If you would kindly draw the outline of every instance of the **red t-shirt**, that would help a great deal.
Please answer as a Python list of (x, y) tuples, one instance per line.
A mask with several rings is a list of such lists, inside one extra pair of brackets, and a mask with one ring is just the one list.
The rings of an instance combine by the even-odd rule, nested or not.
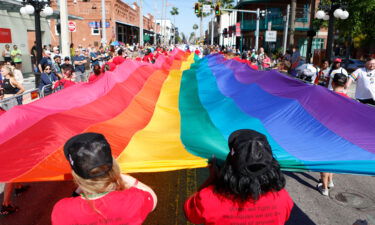
[(152, 62), (153, 60), (153, 55), (154, 54), (150, 53), (149, 54), (144, 56), (142, 60), (142, 61), (147, 62)]
[(290, 213), (293, 206), (293, 202), (287, 191), (284, 189), (278, 192), (270, 192), (261, 196), (257, 202), (249, 201), (241, 205), (214, 192), (213, 189), (213, 185), (203, 189), (191, 197), (186, 201), (184, 206), (185, 214), (189, 221), (195, 224), (215, 225), (244, 224), (244, 222), (253, 222), (245, 224), (254, 224), (281, 225), (285, 223), (289, 218)]
[(99, 78), (100, 75), (96, 75), (93, 73), (92, 73), (89, 78), (88, 81), (88, 82), (92, 82)]
[(70, 80), (68, 80), (64, 78), (56, 82), (53, 88), (58, 88), (60, 86), (64, 88), (65, 88), (75, 85), (76, 83)]
[(195, 54), (200, 55), (200, 51), (201, 50), (197, 49), (195, 50)]
[(340, 92), (334, 92), (340, 95), (345, 97), (350, 98), (347, 94)]
[(118, 65), (124, 62), (125, 60), (125, 58), (121, 56), (117, 56), (113, 58), (112, 62), (116, 65)]
[(156, 52), (155, 56), (154, 56), (156, 60), (160, 55), (163, 55), (161, 53), (157, 52)]
[(249, 65), (252, 69), (257, 70), (259, 69), (257, 65), (249, 63)]
[(81, 197), (75, 197), (65, 198), (56, 203), (53, 209), (51, 217), (52, 223), (54, 225), (77, 225), (75, 224), (86, 225), (93, 224), (100, 225), (105, 224), (118, 225), (122, 224), (133, 225), (141, 225), (153, 208), (153, 199), (150, 193), (144, 191), (134, 187), (121, 191), (113, 191), (102, 197), (91, 201), (95, 207), (102, 215), (95, 212), (89, 202)]

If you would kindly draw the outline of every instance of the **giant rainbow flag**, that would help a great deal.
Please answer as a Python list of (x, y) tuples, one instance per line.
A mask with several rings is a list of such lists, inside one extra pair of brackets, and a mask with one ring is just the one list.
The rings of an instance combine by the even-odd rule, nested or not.
[(17, 106), (0, 116), (0, 182), (42, 181), (71, 179), (70, 168), (64, 157), (62, 149), (64, 144), (71, 136), (85, 132), (96, 132), (103, 133), (111, 144), (113, 153), (123, 172), (151, 172), (203, 167), (207, 165), (207, 159), (214, 155), (220, 159), (225, 159), (228, 152), (227, 139), (232, 131), (243, 128), (254, 129), (266, 135), (271, 145), (274, 154), (284, 170), (297, 171), (327, 171), (339, 173), (345, 173), (375, 175), (375, 109), (338, 95), (320, 86), (308, 85), (274, 71), (255, 71), (243, 63), (233, 60), (226, 60), (222, 55), (211, 55), (202, 59), (176, 49), (169, 57), (160, 57), (154, 65), (132, 61), (126, 61), (94, 82), (78, 84), (24, 106)]

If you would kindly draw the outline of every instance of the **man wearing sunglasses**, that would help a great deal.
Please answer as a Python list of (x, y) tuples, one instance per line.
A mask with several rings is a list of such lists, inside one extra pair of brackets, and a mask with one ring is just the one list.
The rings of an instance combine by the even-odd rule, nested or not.
[(361, 102), (365, 104), (368, 104), (375, 105), (375, 59), (373, 58), (367, 58), (366, 63), (364, 68), (360, 68), (355, 71), (351, 74), (350, 78), (347, 83), (347, 87), (348, 89), (353, 81), (357, 83), (355, 95), (355, 98)]

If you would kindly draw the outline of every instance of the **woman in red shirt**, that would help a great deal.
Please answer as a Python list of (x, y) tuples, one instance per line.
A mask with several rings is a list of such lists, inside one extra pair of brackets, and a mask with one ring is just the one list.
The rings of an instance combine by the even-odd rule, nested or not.
[(77, 83), (73, 81), (74, 79), (73, 75), (74, 73), (74, 69), (73, 65), (69, 64), (66, 64), (62, 66), (63, 78), (55, 83), (53, 88), (59, 90), (59, 89), (63, 89), (74, 85)]
[(89, 77), (88, 82), (92, 82), (99, 78), (100, 75), (102, 74), (101, 71), (100, 65), (96, 64), (98, 65), (94, 65), (93, 68), (93, 72)]
[(56, 203), (52, 212), (51, 219), (53, 225), (82, 224), (95, 224), (99, 225), (104, 224), (118, 225), (122, 224), (135, 225), (141, 225), (147, 216), (156, 206), (157, 199), (153, 190), (129, 175), (121, 174), (120, 169), (114, 158), (112, 157), (110, 145), (102, 134), (94, 133), (83, 133), (68, 140), (64, 146), (64, 154), (72, 169), (72, 174), (75, 182), (82, 191), (81, 196), (75, 197), (65, 198)]
[(189, 221), (195, 224), (225, 225), (230, 224), (251, 224), (259, 224), (280, 225), (285, 223), (288, 219), (294, 203), (285, 188), (285, 179), (280, 170), (279, 164), (273, 156), (271, 148), (268, 143), (267, 139), (264, 135), (252, 130), (243, 129), (235, 131), (230, 135), (228, 143), (230, 151), (223, 166), (218, 173), (214, 171), (215, 166), (210, 166), (210, 176), (197, 193), (192, 196), (186, 201), (184, 206), (185, 214)]

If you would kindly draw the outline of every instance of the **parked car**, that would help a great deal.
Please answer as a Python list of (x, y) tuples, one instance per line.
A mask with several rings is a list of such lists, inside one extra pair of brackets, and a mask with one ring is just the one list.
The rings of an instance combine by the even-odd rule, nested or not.
[(342, 66), (350, 73), (354, 71), (359, 68), (361, 68), (365, 66), (365, 62), (358, 59), (351, 59), (347, 60), (343, 60)]

